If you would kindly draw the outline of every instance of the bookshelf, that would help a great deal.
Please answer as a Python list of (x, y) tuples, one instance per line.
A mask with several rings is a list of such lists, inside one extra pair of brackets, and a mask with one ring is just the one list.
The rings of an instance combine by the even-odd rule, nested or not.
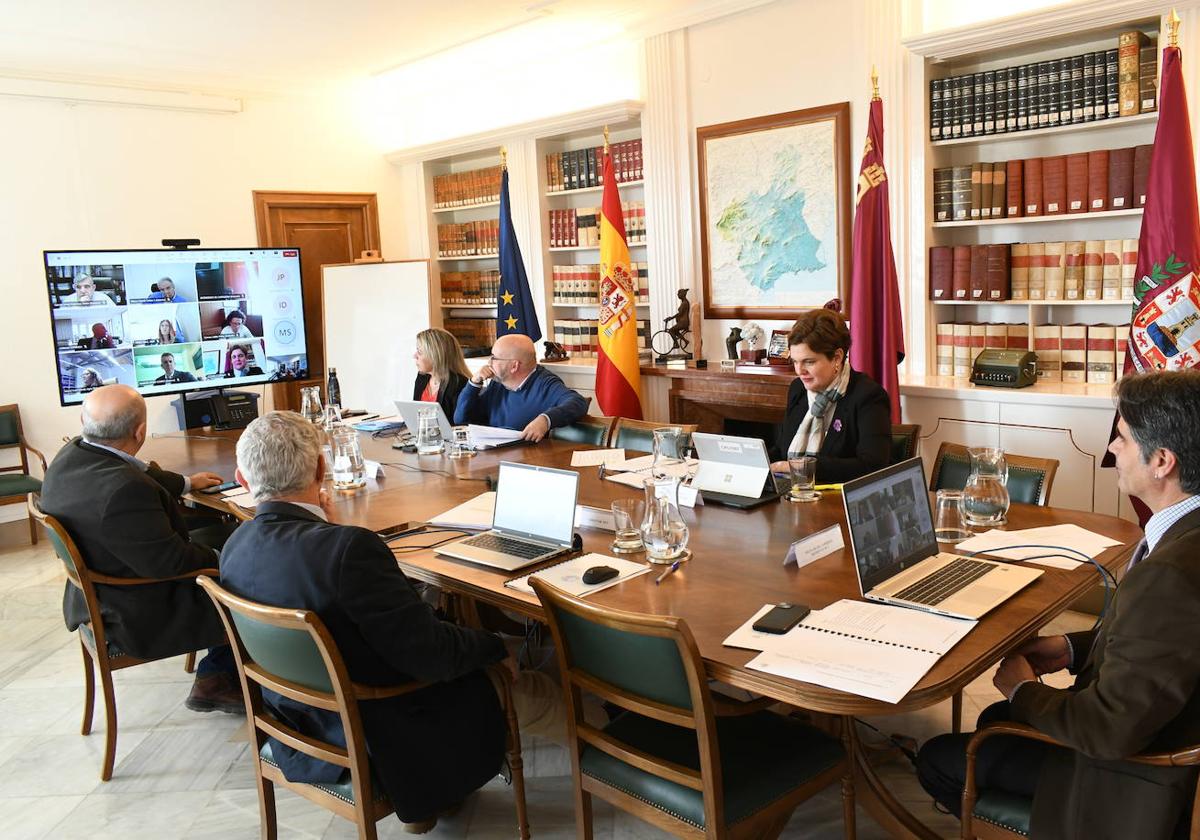
[[(1059, 327), (1059, 359), (1048, 349), (1049, 332), (1044, 332), (1041, 348), (1050, 378), (1039, 380), (1038, 387), (1071, 389), (1076, 383), (1062, 380), (1062, 327), (1096, 327), (1096, 336), (1107, 335), (1105, 329), (1130, 322), (1131, 299), (1067, 300), (932, 300), (933, 247), (1002, 246), (1014, 243), (1055, 243), (1138, 240), (1142, 213), (1140, 206), (1063, 214), (937, 221), (934, 170), (1002, 161), (1055, 158), (1152, 144), (1157, 121), (1157, 111), (1019, 130), (934, 139), (930, 133), (937, 120), (929, 98), (932, 82), (992, 71), (1003, 78), (1003, 69), (1042, 64), (1070, 68), (1070, 57), (1117, 49), (1120, 33), (1138, 29), (1155, 40), (1155, 55), (1161, 55), (1160, 18), (1144, 15), (1133, 19), (1081, 24), (1075, 33), (1028, 38), (974, 51), (925, 58), (923, 85), (928, 111), (924, 127), (925, 183), (924, 243), (926, 259), (925, 376), (946, 376), (944, 346), (939, 364), (938, 332), (945, 332), (947, 324), (986, 326), (1014, 325), (1014, 341), (1036, 352), (1036, 327)], [(971, 348), (971, 356), (982, 346), (1000, 346), (990, 337), (981, 345), (977, 335)], [(959, 363), (952, 379), (966, 385), (963, 365)], [(1095, 370), (1096, 384), (1105, 384), (1105, 371)], [(1084, 376), (1093, 376), (1090, 357)], [(1078, 364), (1072, 364), (1072, 376), (1079, 376)], [(1114, 347), (1113, 364), (1119, 370)]]

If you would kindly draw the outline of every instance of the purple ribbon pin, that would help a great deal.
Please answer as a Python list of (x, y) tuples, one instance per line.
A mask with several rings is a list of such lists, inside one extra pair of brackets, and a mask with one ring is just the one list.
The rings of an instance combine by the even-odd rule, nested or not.
[(833, 431), (838, 432), (842, 432), (842, 422), (840, 418), (834, 420), (832, 425)]

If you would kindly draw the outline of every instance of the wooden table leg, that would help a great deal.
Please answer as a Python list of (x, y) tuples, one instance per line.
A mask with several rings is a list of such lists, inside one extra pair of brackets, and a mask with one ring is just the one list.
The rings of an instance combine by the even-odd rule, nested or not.
[(904, 840), (943, 840), (940, 836), (932, 831), (897, 800), (878, 776), (870, 762), (860, 739), (855, 738), (854, 743), (855, 789), (856, 800), (863, 805), (872, 816), (892, 837)]

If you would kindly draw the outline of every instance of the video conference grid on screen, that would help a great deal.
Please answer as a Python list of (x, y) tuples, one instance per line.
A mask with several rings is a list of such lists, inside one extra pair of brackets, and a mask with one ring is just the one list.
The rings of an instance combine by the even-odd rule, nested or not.
[(189, 251), (145, 250), (44, 252), (62, 404), (80, 403), (87, 392), (105, 384), (124, 383), (147, 395), (217, 387), (308, 378), (299, 255), (298, 249), (200, 249)]

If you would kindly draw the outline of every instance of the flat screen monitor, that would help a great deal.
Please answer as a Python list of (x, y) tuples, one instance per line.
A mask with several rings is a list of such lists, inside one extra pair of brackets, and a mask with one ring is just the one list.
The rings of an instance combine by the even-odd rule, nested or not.
[(299, 249), (207, 249), (187, 250), (106, 250), (44, 251), (46, 278), (61, 405), (79, 404), (87, 392), (105, 384), (124, 383), (146, 396), (308, 378)]

